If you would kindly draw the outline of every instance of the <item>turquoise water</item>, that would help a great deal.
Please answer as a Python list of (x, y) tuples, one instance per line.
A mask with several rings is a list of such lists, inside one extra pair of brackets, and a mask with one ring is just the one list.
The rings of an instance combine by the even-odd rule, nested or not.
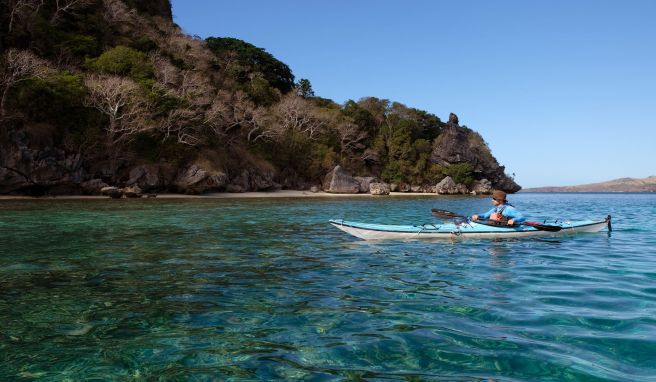
[(491, 204), (488, 198), (461, 197), (229, 200), (170, 200), (0, 201), (0, 380), (180, 380), (203, 381), (207, 380), (596, 381), (656, 381), (656, 195), (624, 194), (521, 194), (511, 196), (511, 202), (531, 217), (576, 219), (614, 217), (614, 231), (557, 238), (426, 242), (366, 242), (355, 239), (325, 223), (331, 218), (394, 224), (434, 222), (429, 208), (441, 208), (465, 214), (487, 211)]

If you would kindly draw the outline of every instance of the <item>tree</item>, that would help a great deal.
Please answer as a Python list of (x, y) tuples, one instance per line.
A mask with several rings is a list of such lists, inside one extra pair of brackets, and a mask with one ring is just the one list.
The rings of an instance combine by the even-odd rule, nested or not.
[(17, 19), (23, 17), (29, 12), (35, 14), (39, 12), (40, 7), (44, 5), (44, 0), (6, 0), (1, 2), (0, 1), (0, 5), (6, 6), (9, 13), (8, 32), (11, 33), (13, 29), (14, 23)]
[(311, 85), (310, 81), (307, 79), (301, 79), (296, 85), (296, 89), (297, 95), (298, 95), (304, 98), (314, 97), (314, 92)]
[(285, 64), (263, 49), (238, 39), (232, 38), (211, 37), (206, 39), (206, 45), (213, 54), (222, 61), (227, 58), (233, 60), (232, 54), (236, 53), (238, 58), (239, 63), (242, 68), (241, 72), (233, 73), (241, 83), (249, 81), (249, 74), (256, 72), (261, 72), (268, 83), (272, 86), (280, 91), (284, 94), (292, 90), (294, 86), (294, 77), (289, 67)]
[(365, 146), (360, 143), (369, 136), (368, 134), (360, 129), (360, 127), (351, 121), (345, 120), (337, 123), (334, 127), (338, 137), (340, 145), (340, 156), (343, 159), (344, 154), (363, 147)]
[[(243, 91), (232, 92), (220, 90), (205, 115), (205, 121), (212, 129), (216, 136), (226, 138), (233, 129), (238, 128), (248, 137), (252, 134), (251, 132), (258, 129), (260, 121), (264, 113), (264, 109), (256, 106)], [(228, 143), (232, 142), (232, 139), (227, 139)]]
[(328, 121), (326, 116), (322, 115), (309, 103), (304, 99), (290, 92), (273, 108), (276, 120), (275, 127), (278, 136), (283, 136), (286, 132), (299, 133), (310, 139), (314, 139), (323, 132), (328, 125)]
[(55, 10), (49, 22), (53, 25), (59, 23), (62, 18), (64, 14), (76, 15), (78, 10), (85, 8), (95, 3), (95, 0), (54, 0), (55, 4)]
[(88, 59), (86, 63), (89, 68), (104, 73), (124, 75), (128, 75), (136, 80), (146, 80), (153, 77), (153, 68), (146, 54), (129, 47), (123, 46), (118, 46), (106, 51), (96, 58), (92, 59)]
[(133, 81), (127, 78), (111, 75), (93, 75), (85, 79), (85, 84), (90, 91), (86, 101), (87, 105), (95, 108), (108, 117), (108, 124), (107, 129), (109, 144), (114, 145), (126, 141), (136, 133), (152, 129), (154, 127), (143, 122), (143, 118), (146, 114), (148, 109), (145, 101), (139, 92), (139, 86)]
[(3, 65), (0, 75), (0, 84), (2, 87), (2, 96), (0, 100), (0, 116), (4, 117), (6, 113), (5, 105), (10, 89), (20, 82), (35, 78), (43, 78), (54, 71), (46, 60), (40, 58), (28, 50), (9, 49), (2, 57)]

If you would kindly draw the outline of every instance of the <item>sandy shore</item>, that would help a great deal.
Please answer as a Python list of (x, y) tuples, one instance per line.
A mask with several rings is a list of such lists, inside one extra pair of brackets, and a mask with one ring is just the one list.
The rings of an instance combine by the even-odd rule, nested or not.
[[(224, 193), (210, 193), (199, 195), (173, 194), (157, 194), (156, 199), (226, 199), (249, 198), (329, 198), (360, 197), (383, 198), (388, 197), (368, 194), (334, 194), (323, 192), (314, 193), (309, 191), (281, 190), (280, 191), (264, 192)], [(57, 196), (49, 196), (37, 197), (0, 195), (0, 200), (42, 200), (59, 199), (63, 200), (78, 199), (82, 200), (87, 199), (109, 199), (109, 196), (89, 196), (79, 195)], [(422, 196), (428, 197), (431, 196), (436, 197), (440, 195), (429, 193), (415, 193), (409, 192), (405, 193), (397, 192), (392, 192), (390, 196), (401, 196), (405, 197)]]

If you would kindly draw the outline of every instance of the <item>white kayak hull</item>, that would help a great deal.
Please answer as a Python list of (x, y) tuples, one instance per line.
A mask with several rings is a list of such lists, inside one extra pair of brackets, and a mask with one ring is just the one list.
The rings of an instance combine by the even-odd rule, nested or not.
[(554, 232), (539, 230), (530, 226), (520, 226), (511, 228), (491, 226), (470, 222), (455, 224), (393, 225), (371, 224), (345, 221), (341, 220), (330, 220), (331, 225), (353, 236), (366, 240), (398, 240), (431, 239), (480, 238), (486, 239), (551, 236), (559, 236), (578, 233), (598, 232), (609, 227), (610, 219), (601, 221), (593, 221), (563, 222), (555, 224), (563, 228), (559, 231)]

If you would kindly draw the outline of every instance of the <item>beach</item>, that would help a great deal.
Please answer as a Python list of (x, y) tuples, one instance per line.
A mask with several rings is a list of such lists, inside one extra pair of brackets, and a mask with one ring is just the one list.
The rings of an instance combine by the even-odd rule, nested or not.
[[(392, 192), (388, 195), (372, 195), (367, 193), (349, 194), (337, 194), (322, 192), (322, 191), (314, 193), (310, 191), (292, 190), (279, 190), (281, 191), (259, 192), (229, 193), (207, 193), (198, 195), (170, 193), (157, 194), (156, 199), (239, 199), (262, 198), (331, 198), (354, 197), (363, 197), (384, 198), (388, 196), (401, 196), (405, 197), (426, 196), (444, 196), (439, 194), (427, 193), (399, 192)], [(37, 197), (16, 195), (0, 195), (0, 200), (18, 200), (59, 199), (66, 200), (73, 199), (77, 200), (92, 199), (110, 199), (109, 196), (95, 195), (73, 195), (41, 196)]]

